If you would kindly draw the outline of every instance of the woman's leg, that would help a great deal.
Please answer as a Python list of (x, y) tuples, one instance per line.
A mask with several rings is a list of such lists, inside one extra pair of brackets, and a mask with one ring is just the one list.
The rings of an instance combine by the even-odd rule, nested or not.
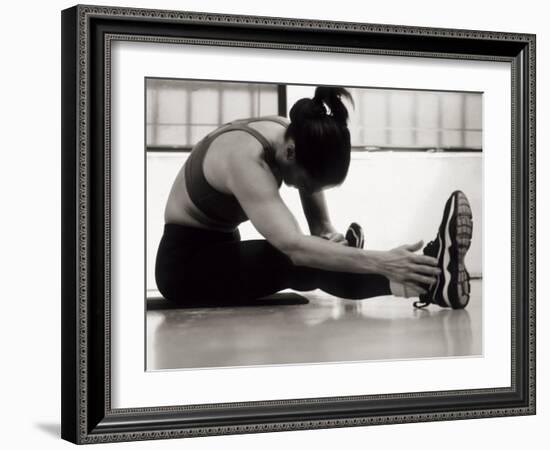
[(318, 288), (333, 295), (349, 299), (360, 299), (391, 294), (389, 280), (381, 275), (348, 273), (323, 270), (294, 265), (289, 258), (265, 240), (255, 240), (222, 242), (203, 247), (192, 257), (193, 273), (181, 280), (183, 285), (182, 294), (186, 292), (188, 297), (198, 300), (202, 298), (215, 303), (232, 300), (258, 298), (289, 288), (300, 291), (314, 290)]

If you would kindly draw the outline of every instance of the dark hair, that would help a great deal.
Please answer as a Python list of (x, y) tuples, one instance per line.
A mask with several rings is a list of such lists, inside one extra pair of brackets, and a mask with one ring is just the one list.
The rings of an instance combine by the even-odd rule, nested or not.
[(337, 185), (343, 182), (348, 172), (351, 151), (350, 134), (347, 124), (349, 115), (346, 107), (340, 97), (344, 96), (354, 105), (352, 97), (346, 89), (339, 87), (320, 87), (316, 88), (314, 98), (302, 98), (293, 105), (290, 111), (290, 122), (284, 138), (292, 138), (295, 143), (296, 162), (314, 179), (326, 185)]

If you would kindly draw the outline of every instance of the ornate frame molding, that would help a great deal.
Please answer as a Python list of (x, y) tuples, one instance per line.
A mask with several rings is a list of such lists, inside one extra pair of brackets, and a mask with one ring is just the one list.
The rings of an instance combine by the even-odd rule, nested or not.
[[(63, 12), (63, 190), (68, 192), (63, 194), (63, 371), (64, 380), (72, 380), (63, 388), (62, 437), (76, 443), (90, 443), (322, 428), (535, 414), (535, 68), (535, 35), (524, 34), (266, 17), (92, 6), (76, 6)], [(512, 208), (512, 385), (508, 388), (308, 399), (187, 406), (165, 408), (111, 409), (110, 388), (110, 88), (111, 43), (116, 40), (230, 46), (458, 59), (473, 59), (510, 62), (512, 66), (512, 195), (514, 200)], [(169, 426), (171, 414), (201, 411), (207, 416), (209, 410), (241, 407), (282, 408), (293, 405), (302, 407), (360, 400), (367, 402), (397, 399), (414, 406), (415, 399), (451, 397), (466, 397), (474, 405), (476, 397), (485, 398), (495, 398), (495, 405), (468, 409), (420, 411), (409, 413), (378, 414), (372, 411), (351, 417), (277, 421), (254, 423), (223, 424), (214, 420), (207, 426), (193, 425), (192, 420)], [(244, 28), (250, 32), (265, 30), (271, 37), (284, 32), (289, 42), (303, 30), (325, 32), (317, 43), (279, 42), (211, 37), (179, 37), (130, 32), (123, 30), (127, 22), (144, 28), (154, 23), (172, 28), (194, 26), (198, 33), (208, 34), (210, 29), (223, 26), (225, 30)], [(101, 100), (104, 122), (98, 130), (90, 111), (99, 106), (93, 104), (100, 81), (103, 85)], [(375, 46), (349, 46), (348, 33), (377, 41)], [(91, 352), (97, 352), (98, 343), (103, 343), (104, 365), (92, 373), (89, 368), (98, 366), (97, 357), (91, 358)], [(103, 145), (103, 155), (98, 164), (92, 156), (91, 141)], [(100, 386), (103, 393), (100, 405), (90, 400), (90, 393), (96, 395)], [(496, 395), (508, 395), (510, 401), (503, 407), (496, 403)], [(453, 52), (441, 51), (442, 39), (452, 43)], [(90, 302), (103, 297), (103, 314)], [(418, 49), (418, 37), (424, 37), (429, 43)], [(99, 372), (105, 376), (102, 382), (92, 380)], [(404, 48), (396, 48), (396, 38), (400, 39)], [(500, 45), (482, 48), (484, 44), (496, 42)], [(104, 80), (98, 80), (98, 75), (104, 68)], [(100, 230), (102, 239), (96, 240)]]

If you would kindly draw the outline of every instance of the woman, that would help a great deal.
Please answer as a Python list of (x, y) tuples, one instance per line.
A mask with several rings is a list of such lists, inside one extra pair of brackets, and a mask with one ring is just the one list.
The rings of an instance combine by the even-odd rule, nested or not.
[[(290, 121), (278, 116), (237, 120), (215, 130), (197, 144), (174, 181), (165, 210), (165, 227), (158, 251), (155, 271), (158, 288), (164, 297), (182, 305), (231, 304), (264, 296), (289, 288), (300, 291), (318, 289), (347, 299), (362, 299), (381, 295), (424, 296), (424, 303), (437, 303), (437, 299), (429, 299), (431, 289), (441, 277), (441, 259), (437, 254), (419, 255), (414, 252), (422, 248), (422, 241), (387, 251), (364, 250), (348, 245), (329, 220), (323, 189), (340, 185), (346, 177), (350, 162), (350, 134), (347, 126), (348, 112), (341, 97), (353, 101), (348, 91), (342, 88), (317, 87), (313, 98), (302, 98), (291, 107)], [(311, 234), (304, 234), (278, 193), (282, 182), (298, 189)], [(249, 219), (266, 240), (240, 240), (238, 225)]]

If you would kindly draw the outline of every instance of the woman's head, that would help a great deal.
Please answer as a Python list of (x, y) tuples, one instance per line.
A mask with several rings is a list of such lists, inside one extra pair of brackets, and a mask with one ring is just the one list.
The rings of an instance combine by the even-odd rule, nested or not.
[(351, 147), (349, 130), (347, 126), (348, 116), (348, 110), (340, 98), (344, 96), (353, 104), (353, 100), (350, 94), (346, 89), (338, 87), (317, 87), (313, 98), (302, 98), (293, 105), (290, 111), (290, 122), (285, 135), (285, 141), (291, 144), (295, 166), (295, 172), (304, 174), (304, 178), (310, 178), (311, 189), (315, 190), (328, 186), (340, 185), (344, 180), (349, 169)]

